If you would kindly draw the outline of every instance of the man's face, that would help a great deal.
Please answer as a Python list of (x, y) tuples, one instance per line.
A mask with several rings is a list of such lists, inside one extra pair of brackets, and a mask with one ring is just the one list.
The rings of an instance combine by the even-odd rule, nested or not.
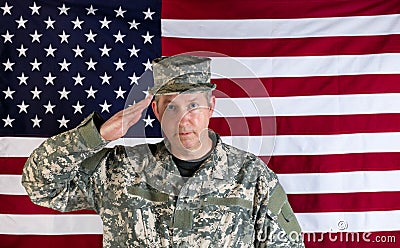
[(194, 151), (201, 148), (202, 142), (203, 141), (208, 138), (208, 129), (209, 121), (212, 115), (215, 104), (215, 96), (211, 97), (210, 101), (207, 100), (206, 93), (195, 93), (191, 94), (160, 95), (158, 103), (154, 102), (152, 104), (153, 110), (158, 120), (160, 121), (163, 132), (171, 144), (173, 149), (185, 149), (189, 151)]

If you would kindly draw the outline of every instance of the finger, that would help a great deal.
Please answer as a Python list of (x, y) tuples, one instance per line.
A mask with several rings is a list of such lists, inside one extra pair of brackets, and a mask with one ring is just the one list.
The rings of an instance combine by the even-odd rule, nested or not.
[(152, 95), (149, 95), (149, 96), (142, 100), (137, 103), (134, 104), (125, 109), (126, 113), (126, 114), (130, 114), (130, 113), (139, 111), (141, 112), (150, 105), (150, 104), (152, 100)]

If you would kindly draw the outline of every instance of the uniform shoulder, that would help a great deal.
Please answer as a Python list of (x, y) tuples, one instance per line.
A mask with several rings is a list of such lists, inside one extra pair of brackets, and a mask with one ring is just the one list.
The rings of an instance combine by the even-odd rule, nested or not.
[(258, 178), (262, 176), (268, 178), (272, 180), (276, 178), (276, 174), (272, 171), (262, 159), (254, 154), (225, 143), (222, 143), (222, 147), (227, 154), (229, 163), (241, 168), (238, 168), (241, 173), (245, 173), (250, 174), (254, 177)]

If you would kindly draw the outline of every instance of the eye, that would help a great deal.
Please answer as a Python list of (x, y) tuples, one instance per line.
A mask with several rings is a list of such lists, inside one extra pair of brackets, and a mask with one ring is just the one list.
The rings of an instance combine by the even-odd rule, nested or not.
[(170, 104), (168, 104), (166, 108), (167, 111), (174, 111), (176, 108), (174, 105)]
[(197, 109), (199, 106), (199, 104), (195, 103), (190, 103), (189, 105), (189, 109)]

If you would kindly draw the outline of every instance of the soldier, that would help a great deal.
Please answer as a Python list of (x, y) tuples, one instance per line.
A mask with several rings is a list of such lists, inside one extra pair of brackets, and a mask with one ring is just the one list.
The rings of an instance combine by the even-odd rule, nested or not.
[[(215, 98), (211, 93), (216, 86), (210, 82), (210, 58), (184, 55), (170, 57), (153, 60), (154, 86), (149, 97), (103, 121), (95, 112), (87, 118), (77, 127), (48, 139), (35, 150), (27, 161), (23, 171), (22, 183), (34, 203), (61, 211), (71, 211), (81, 209), (93, 209), (99, 214), (103, 222), (103, 247), (297, 247), (304, 247), (299, 226), (276, 175), (256, 156), (223, 143), (218, 134), (207, 129), (215, 104)], [(130, 147), (118, 145), (112, 148), (105, 148), (108, 143), (124, 136), (129, 127), (138, 122), (143, 112), (150, 104), (162, 127), (164, 140), (156, 144), (146, 144)]]

